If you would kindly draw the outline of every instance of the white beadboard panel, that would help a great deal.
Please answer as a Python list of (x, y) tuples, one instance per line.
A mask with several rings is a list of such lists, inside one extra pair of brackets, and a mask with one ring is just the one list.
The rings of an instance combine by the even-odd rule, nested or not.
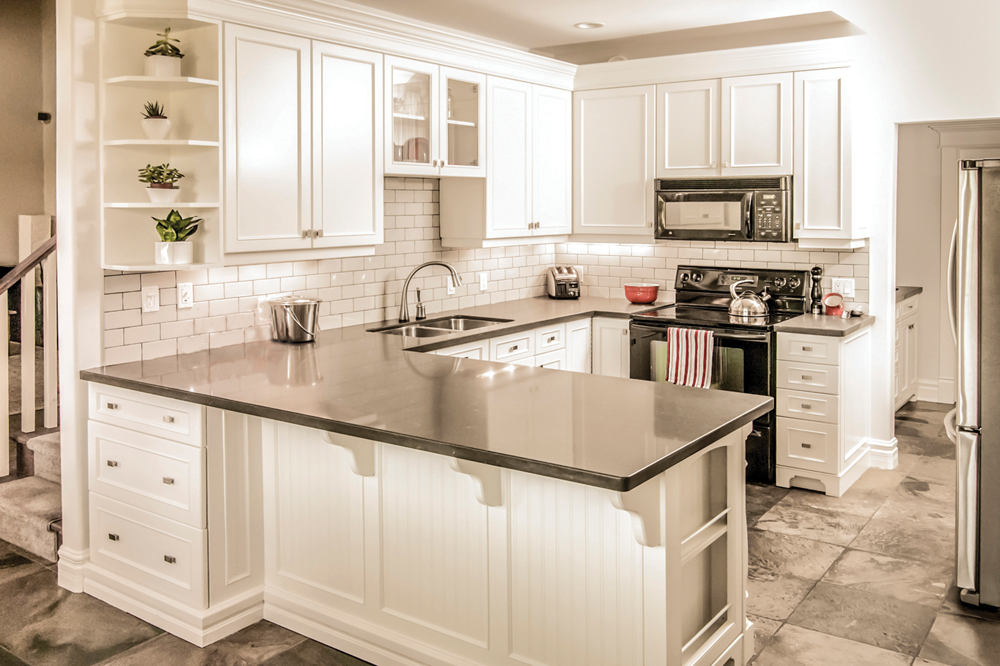
[(457, 473), (450, 468), (446, 457), (397, 446), (381, 446), (381, 473), (382, 611), (439, 631), (482, 648), (489, 647), (488, 509), (476, 500), (472, 482), (466, 475)]
[(550, 666), (643, 665), (643, 549), (634, 538), (629, 515), (612, 507), (608, 491), (518, 472), (510, 472), (509, 513), (509, 566), (511, 585), (509, 592), (510, 658), (523, 663)]
[(331, 605), (340, 598), (361, 604), (365, 602), (364, 501), (362, 477), (351, 471), (349, 453), (324, 441), (321, 431), (275, 422), (273, 453), (274, 496), (273, 521), (267, 521), (271, 533), (265, 536), (270, 556), (267, 563), (268, 583), (302, 595), (326, 605)]

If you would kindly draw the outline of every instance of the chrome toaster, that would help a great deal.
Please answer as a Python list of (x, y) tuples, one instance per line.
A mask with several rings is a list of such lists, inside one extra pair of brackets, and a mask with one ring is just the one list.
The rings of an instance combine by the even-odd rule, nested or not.
[(580, 281), (579, 276), (575, 268), (571, 266), (554, 266), (548, 268), (546, 272), (546, 290), (549, 297), (559, 299), (574, 299), (580, 297)]

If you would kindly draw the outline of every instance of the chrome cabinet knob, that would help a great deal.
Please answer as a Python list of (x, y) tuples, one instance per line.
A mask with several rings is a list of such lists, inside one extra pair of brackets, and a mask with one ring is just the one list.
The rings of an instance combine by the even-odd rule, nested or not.
[(173, 564), (176, 563), (176, 559), (174, 556), (166, 555), (164, 557), (164, 561), (169, 564)]
[(175, 484), (175, 480), (173, 478), (167, 477), (163, 477), (162, 479), (162, 483), (166, 485), (173, 485)]
[(109, 533), (108, 535), (108, 539), (112, 541), (120, 541), (120, 539), (119, 535), (113, 533)]
[(115, 468), (119, 466), (119, 462), (112, 460), (107, 460), (105, 464), (109, 467)]

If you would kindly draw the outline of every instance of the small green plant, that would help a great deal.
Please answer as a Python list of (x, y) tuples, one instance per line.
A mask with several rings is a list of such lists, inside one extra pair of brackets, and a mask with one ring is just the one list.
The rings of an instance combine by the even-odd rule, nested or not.
[(144, 106), (144, 110), (143, 114), (146, 119), (154, 118), (166, 118), (164, 107), (157, 101), (155, 102), (146, 102)]
[(171, 210), (167, 217), (163, 219), (151, 218), (157, 223), (156, 229), (160, 237), (163, 242), (180, 242), (186, 240), (198, 230), (198, 223), (204, 221), (200, 218), (194, 217), (183, 218), (177, 210)]
[(168, 26), (163, 33), (157, 33), (157, 37), (162, 37), (146, 50), (144, 56), (165, 56), (170, 57), (183, 58), (184, 56), (180, 51), (178, 47), (170, 42), (175, 42), (179, 43), (178, 39), (169, 37), (171, 29)]
[(178, 170), (170, 167), (169, 164), (165, 164), (154, 166), (147, 164), (147, 166), (139, 170), (139, 182), (150, 184), (150, 187), (174, 187), (174, 183), (185, 176)]

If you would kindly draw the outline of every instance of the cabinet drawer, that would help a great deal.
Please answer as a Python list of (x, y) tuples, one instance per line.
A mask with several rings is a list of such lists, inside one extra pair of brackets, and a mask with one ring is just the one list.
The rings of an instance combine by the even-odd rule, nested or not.
[(777, 419), (778, 427), (776, 439), (776, 462), (781, 465), (802, 469), (836, 474), (838, 455), (838, 425), (780, 417)]
[(490, 360), (503, 362), (512, 361), (534, 355), (534, 349), (535, 331), (526, 331), (520, 333), (512, 334), (490, 340)]
[(534, 358), (534, 365), (538, 367), (561, 370), (567, 369), (566, 359), (567, 357), (567, 350), (561, 349), (538, 355)]
[(464, 345), (459, 345), (438, 350), (435, 354), (450, 356), (458, 358), (465, 358), (481, 360), (487, 360), (487, 350), (490, 343), (486, 340)]
[(782, 333), (778, 333), (778, 360), (803, 361), (827, 365), (839, 365), (840, 342), (838, 338)]
[(896, 313), (897, 321), (905, 318), (917, 312), (918, 306), (918, 296), (912, 296), (898, 304), (896, 308)]
[(206, 530), (196, 529), (105, 497), (95, 493), (90, 493), (90, 557), (93, 562), (119, 575), (199, 610), (207, 608), (208, 597), (206, 568), (207, 548)]
[(190, 446), (97, 422), (92, 420), (89, 424), (89, 454), (90, 490), (197, 528), (206, 528), (205, 517), (204, 449)]
[(202, 446), (203, 409), (200, 405), (94, 383), (90, 383), (90, 419), (135, 430), (195, 446)]
[(559, 325), (547, 326), (535, 330), (536, 340), (535, 354), (540, 354), (565, 348), (566, 324), (557, 324)]
[(834, 424), (838, 423), (839, 407), (839, 400), (837, 396), (783, 389), (779, 389), (777, 393), (776, 408), (778, 416), (782, 416)]
[(778, 372), (777, 383), (778, 388), (810, 391), (820, 393), (835, 395), (839, 394), (839, 367), (800, 363), (792, 361), (778, 361), (777, 366)]

